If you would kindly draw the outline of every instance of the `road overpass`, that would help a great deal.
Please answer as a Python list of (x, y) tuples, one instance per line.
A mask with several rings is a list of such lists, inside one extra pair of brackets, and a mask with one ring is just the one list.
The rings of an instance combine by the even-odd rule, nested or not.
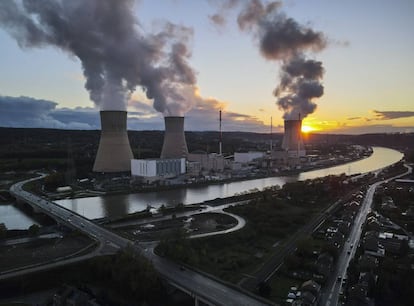
[[(124, 238), (98, 225), (86, 218), (49, 200), (36, 195), (23, 189), (24, 184), (40, 179), (47, 175), (41, 173), (41, 176), (17, 183), (11, 186), (10, 193), (19, 201), (26, 202), (36, 209), (54, 218), (57, 222), (66, 224), (77, 229), (98, 241), (100, 245), (98, 249), (102, 251), (104, 247), (111, 248), (115, 251), (131, 244), (133, 250), (151, 260), (156, 270), (159, 272), (160, 276), (173, 286), (190, 294), (194, 298), (196, 306), (201, 301), (208, 305), (239, 306), (272, 305), (272, 303), (234, 286), (230, 286), (216, 279), (211, 278), (205, 275), (189, 269), (183, 270), (181, 266), (164, 258), (158, 256), (147, 250), (138, 243)], [(40, 271), (43, 269), (49, 269), (59, 265), (58, 261), (48, 265), (44, 265), (7, 273), (1, 274), (0, 279), (5, 279), (31, 272)], [(94, 252), (90, 257), (99, 255), (99, 252)], [(68, 260), (60, 264), (70, 263)], [(77, 259), (73, 258), (69, 261), (72, 262)]]

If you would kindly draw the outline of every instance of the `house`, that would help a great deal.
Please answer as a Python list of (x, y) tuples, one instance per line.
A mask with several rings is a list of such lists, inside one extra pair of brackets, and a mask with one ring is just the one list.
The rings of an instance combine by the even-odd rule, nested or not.
[(359, 210), (360, 206), (359, 202), (355, 201), (350, 201), (352, 202), (347, 203), (344, 205), (345, 209), (352, 211), (354, 211), (354, 212)]
[(391, 210), (395, 210), (397, 208), (392, 198), (388, 196), (384, 197), (383, 197), (381, 205), (381, 209), (391, 211)]
[(368, 219), (367, 217), (366, 223), (367, 229), (371, 231), (379, 231), (381, 227), (381, 224), (376, 217), (372, 216), (371, 215)]
[(378, 233), (373, 231), (368, 231), (365, 235), (363, 239), (364, 254), (372, 255), (377, 257), (381, 257), (385, 256), (385, 250), (383, 246), (379, 243)]
[(398, 255), (402, 255), (402, 241), (396, 238), (395, 239), (391, 233), (391, 236), (385, 235), (385, 233), (380, 233), (379, 238), (379, 240), (381, 244), (385, 248), (386, 252), (391, 254)]

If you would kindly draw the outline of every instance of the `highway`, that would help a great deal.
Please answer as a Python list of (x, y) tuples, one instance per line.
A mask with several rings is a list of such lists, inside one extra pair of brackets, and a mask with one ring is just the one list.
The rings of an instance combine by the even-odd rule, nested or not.
[(354, 221), (348, 240), (344, 245), (341, 254), (340, 254), (336, 265), (336, 269), (328, 281), (323, 294), (322, 295), (319, 304), (328, 306), (333, 305), (338, 305), (339, 293), (340, 295), (343, 280), (346, 275), (347, 269), (350, 261), (354, 256), (361, 237), (361, 229), (366, 219), (367, 214), (371, 211), (372, 203), (376, 188), (382, 184), (404, 176), (412, 172), (412, 168), (406, 164), (407, 171), (404, 173), (382, 181), (377, 182), (369, 186), (362, 204), (357, 216)]
[[(97, 251), (92, 254), (88, 254), (89, 257), (97, 256), (99, 251), (106, 246), (110, 246), (115, 251), (128, 245), (132, 245), (135, 251), (151, 260), (155, 268), (160, 274), (160, 276), (168, 281), (173, 285), (192, 295), (197, 297), (202, 301), (210, 305), (239, 306), (271, 305), (271, 303), (238, 289), (233, 286), (229, 286), (217, 280), (188, 269), (183, 270), (181, 266), (166, 259), (156, 255), (140, 245), (122, 237), (65, 208), (58, 205), (53, 202), (23, 190), (23, 185), (31, 181), (37, 180), (47, 176), (43, 173), (41, 176), (14, 184), (10, 189), (10, 193), (19, 200), (25, 201), (54, 218), (59, 222), (67, 224), (74, 227), (97, 240), (100, 244)], [(7, 273), (0, 274), (0, 280), (30, 272), (37, 271), (44, 269), (49, 269), (57, 265), (65, 264), (76, 260), (76, 258), (66, 260), (64, 263), (53, 262), (49, 264)]]

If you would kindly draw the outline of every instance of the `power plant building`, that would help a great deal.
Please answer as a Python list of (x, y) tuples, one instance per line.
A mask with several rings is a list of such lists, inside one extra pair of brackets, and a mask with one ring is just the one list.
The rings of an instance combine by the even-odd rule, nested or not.
[[(200, 164), (200, 171), (210, 171), (221, 172), (224, 170), (225, 166), (225, 160), (223, 156), (219, 154), (213, 153), (209, 154), (203, 151), (194, 151), (196, 152), (189, 153), (188, 156), (188, 161), (191, 162), (195, 163), (196, 162)], [(196, 166), (193, 167), (196, 168)]]
[(265, 153), (263, 152), (257, 152), (251, 151), (249, 152), (235, 152), (234, 155), (234, 162), (244, 164), (249, 163), (255, 160), (263, 158)]
[(161, 159), (168, 159), (187, 158), (188, 150), (184, 132), (184, 117), (173, 116), (164, 117), (165, 123), (165, 129), (164, 140), (161, 155)]
[(176, 159), (132, 159), (130, 163), (131, 163), (131, 175), (137, 177), (141, 178), (148, 181), (151, 181), (168, 178), (172, 178), (186, 173), (186, 162), (184, 158), (180, 158)]
[(129, 172), (131, 168), (131, 159), (133, 159), (133, 154), (130, 145), (127, 132), (127, 111), (100, 111), (101, 127), (101, 133), (99, 145), (93, 168), (93, 172)]

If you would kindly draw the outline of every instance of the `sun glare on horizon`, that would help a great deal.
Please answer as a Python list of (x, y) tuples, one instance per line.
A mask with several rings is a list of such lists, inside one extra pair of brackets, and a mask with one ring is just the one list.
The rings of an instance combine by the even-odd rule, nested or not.
[(313, 127), (309, 125), (302, 125), (301, 130), (304, 133), (309, 133), (317, 130), (316, 129), (316, 128)]

